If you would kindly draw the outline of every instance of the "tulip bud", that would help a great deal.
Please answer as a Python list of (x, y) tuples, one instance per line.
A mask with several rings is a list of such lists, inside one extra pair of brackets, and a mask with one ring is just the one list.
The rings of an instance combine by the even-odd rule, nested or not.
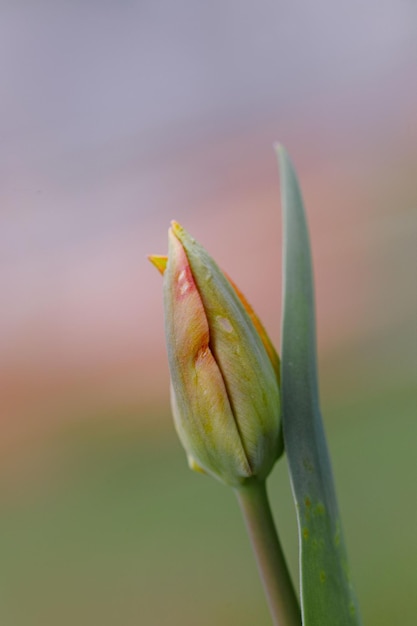
[(204, 249), (174, 221), (169, 231), (169, 247), (168, 258), (156, 256), (149, 258), (164, 276), (165, 329), (172, 386), (171, 400), (175, 426), (192, 468), (209, 473), (227, 484), (237, 486), (250, 477), (266, 478), (282, 451), (280, 420), (279, 359), (262, 325), (249, 305), (237, 288), (224, 274)]

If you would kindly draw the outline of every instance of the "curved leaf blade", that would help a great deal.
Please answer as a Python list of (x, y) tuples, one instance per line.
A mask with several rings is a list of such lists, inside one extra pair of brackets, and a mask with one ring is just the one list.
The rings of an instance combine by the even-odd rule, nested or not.
[(347, 559), (330, 462), (319, 404), (316, 344), (313, 279), (309, 237), (301, 193), (294, 169), (284, 148), (278, 145), (277, 150), (280, 171), (283, 220), (283, 310), (282, 337), (282, 393), (284, 438), (297, 514), (300, 552), (300, 580), (303, 626), (357, 626), (361, 624), (358, 606), (350, 580)]

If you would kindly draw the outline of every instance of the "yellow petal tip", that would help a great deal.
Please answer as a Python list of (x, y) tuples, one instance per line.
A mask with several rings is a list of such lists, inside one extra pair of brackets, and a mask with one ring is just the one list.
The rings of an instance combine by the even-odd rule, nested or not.
[(196, 461), (190, 454), (187, 458), (188, 462), (189, 468), (194, 471), (202, 474), (206, 474), (206, 472)]
[(177, 236), (182, 235), (180, 234), (184, 232), (184, 230), (183, 228), (177, 221), (173, 220), (171, 222), (171, 228), (174, 234)]
[(167, 264), (168, 260), (168, 257), (163, 255), (148, 255), (148, 258), (151, 263), (157, 268), (159, 272), (163, 275), (166, 269)]

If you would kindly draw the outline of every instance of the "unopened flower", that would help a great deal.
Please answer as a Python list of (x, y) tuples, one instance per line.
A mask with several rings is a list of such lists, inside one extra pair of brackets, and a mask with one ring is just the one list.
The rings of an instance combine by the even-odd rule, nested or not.
[(280, 420), (279, 359), (261, 323), (243, 296), (202, 247), (174, 221), (169, 231), (169, 257), (151, 256), (151, 260), (164, 276), (165, 329), (171, 380), (171, 400), (175, 426), (192, 468), (209, 473), (227, 484), (237, 486), (252, 477), (266, 478), (282, 451)]

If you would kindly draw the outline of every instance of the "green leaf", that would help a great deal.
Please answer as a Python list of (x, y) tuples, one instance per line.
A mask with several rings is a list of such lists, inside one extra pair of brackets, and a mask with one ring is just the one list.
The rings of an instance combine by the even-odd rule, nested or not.
[(301, 571), (300, 575), (301, 601), (304, 626), (356, 626), (362, 623), (350, 579), (346, 552), (337, 503), (329, 455), (319, 406), (312, 265), (308, 232), (301, 194), (296, 175), (285, 149), (278, 145), (277, 150), (280, 170), (283, 218), (283, 298), (282, 365), (283, 432), (298, 520)]

